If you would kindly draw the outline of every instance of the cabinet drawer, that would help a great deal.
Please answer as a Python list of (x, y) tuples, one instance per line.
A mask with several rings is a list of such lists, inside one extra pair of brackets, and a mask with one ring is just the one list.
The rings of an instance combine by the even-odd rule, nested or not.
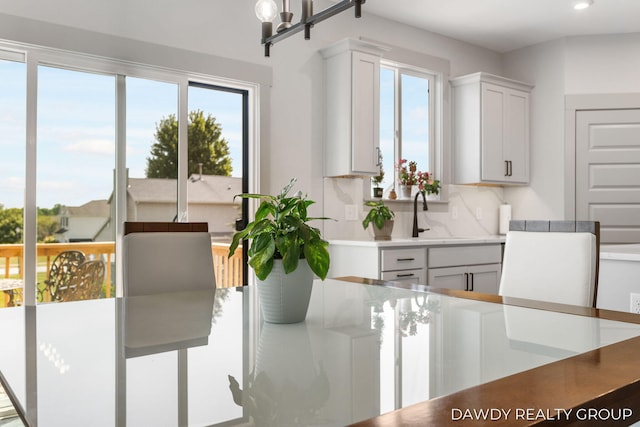
[(493, 244), (491, 245), (457, 246), (438, 248), (429, 248), (428, 253), (428, 262), (429, 268), (444, 267), (467, 265), (488, 264), (501, 263), (501, 244)]
[(426, 248), (412, 248), (410, 249), (385, 249), (381, 250), (381, 271), (388, 271), (410, 269), (418, 269), (426, 267)]
[(408, 283), (412, 283), (426, 285), (427, 283), (427, 279), (426, 268), (420, 269), (404, 270), (381, 272), (381, 280), (394, 281), (400, 281)]

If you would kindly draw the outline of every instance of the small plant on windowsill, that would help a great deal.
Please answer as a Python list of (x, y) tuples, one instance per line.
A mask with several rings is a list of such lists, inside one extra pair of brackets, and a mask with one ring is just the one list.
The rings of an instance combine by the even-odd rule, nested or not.
[(382, 200), (377, 201), (367, 201), (364, 205), (372, 208), (365, 217), (362, 223), (364, 229), (368, 228), (370, 224), (373, 231), (375, 240), (390, 240), (394, 222), (394, 212), (386, 206)]
[(373, 189), (373, 197), (376, 198), (381, 198), (383, 195), (383, 189), (381, 186), (382, 181), (383, 183), (385, 173), (381, 164), (380, 169), (380, 170), (378, 175), (372, 177), (371, 180), (374, 186)]
[(417, 183), (419, 191), (424, 192), (428, 195), (433, 194), (438, 196), (440, 189), (440, 181), (433, 179), (433, 174), (428, 172), (417, 172)]

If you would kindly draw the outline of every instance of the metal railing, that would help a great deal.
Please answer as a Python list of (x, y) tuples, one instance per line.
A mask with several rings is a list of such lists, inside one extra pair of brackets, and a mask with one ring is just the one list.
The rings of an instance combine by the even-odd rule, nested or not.
[[(42, 258), (44, 258), (44, 273), (47, 278), (52, 263), (56, 256), (63, 251), (74, 250), (82, 251), (90, 259), (102, 259), (106, 265), (105, 284), (104, 282), (105, 295), (111, 295), (112, 282), (112, 266), (115, 259), (115, 242), (78, 242), (76, 243), (39, 243), (36, 247), (40, 267), (42, 271)], [(212, 243), (212, 249), (213, 261), (217, 287), (233, 287), (242, 285), (242, 251), (238, 249), (231, 258), (227, 258), (229, 245), (220, 243)], [(23, 269), (22, 265), (23, 253), (23, 244), (0, 244), (0, 262), (4, 259), (3, 267), (4, 271), (0, 278), (23, 278)]]

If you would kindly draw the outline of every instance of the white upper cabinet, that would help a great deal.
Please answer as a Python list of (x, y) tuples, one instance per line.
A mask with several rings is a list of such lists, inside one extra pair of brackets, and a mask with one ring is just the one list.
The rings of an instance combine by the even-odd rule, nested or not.
[(454, 168), (453, 175), (455, 184), (491, 183), (496, 184), (527, 184), (529, 180), (530, 96), (532, 85), (484, 73), (475, 73), (470, 75), (458, 77), (451, 80), (453, 99), (453, 150)]
[(383, 51), (380, 46), (354, 39), (346, 39), (335, 45), (321, 51), (325, 61), (325, 115), (326, 119), (325, 136), (325, 176), (354, 176), (377, 175), (379, 171), (379, 106), (380, 58)]

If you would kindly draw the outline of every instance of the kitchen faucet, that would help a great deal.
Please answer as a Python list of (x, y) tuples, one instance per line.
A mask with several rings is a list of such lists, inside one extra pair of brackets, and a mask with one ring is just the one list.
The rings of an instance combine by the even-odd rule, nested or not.
[(423, 211), (427, 211), (428, 209), (425, 193), (419, 190), (414, 199), (413, 212), (413, 224), (412, 237), (418, 237), (419, 233), (424, 231), (429, 230), (429, 228), (425, 229), (421, 228), (418, 228), (417, 209), (417, 201), (419, 196), (422, 195), (423, 201)]

